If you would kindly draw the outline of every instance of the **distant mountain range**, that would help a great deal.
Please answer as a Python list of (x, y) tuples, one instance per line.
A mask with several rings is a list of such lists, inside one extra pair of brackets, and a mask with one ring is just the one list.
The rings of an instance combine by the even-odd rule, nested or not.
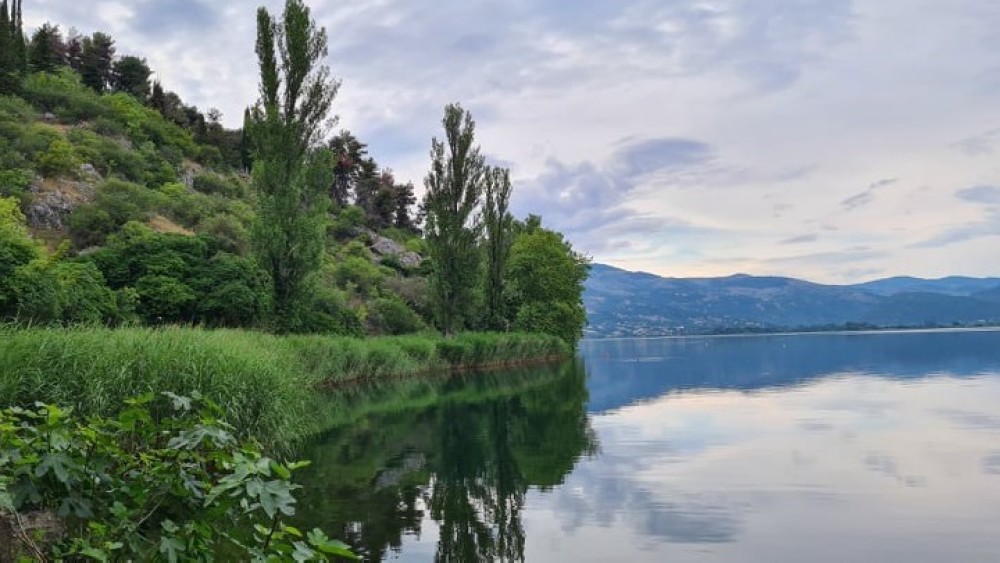
[(940, 279), (894, 277), (853, 285), (825, 285), (785, 277), (760, 277), (741, 274), (718, 278), (665, 278), (646, 273), (631, 272), (601, 264), (594, 264), (585, 286), (584, 300), (588, 315), (587, 337), (648, 336), (790, 330), (809, 330), (901, 327), (976, 326), (1000, 324), (1000, 278), (949, 277)]

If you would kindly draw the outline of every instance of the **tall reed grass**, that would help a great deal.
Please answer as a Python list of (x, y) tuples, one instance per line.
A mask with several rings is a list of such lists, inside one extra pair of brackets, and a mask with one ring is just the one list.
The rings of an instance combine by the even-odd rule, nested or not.
[(24, 328), (0, 327), (0, 406), (25, 405), (38, 401), (70, 406), (86, 414), (112, 415), (125, 399), (145, 393), (169, 391), (186, 396), (197, 392), (221, 405), (241, 435), (256, 438), (270, 447), (292, 442), (305, 433), (316, 431), (316, 410), (323, 402), (317, 389), (344, 386), (363, 381), (398, 379), (451, 371), (512, 364), (546, 358), (570, 356), (571, 349), (564, 341), (552, 336), (499, 333), (465, 333), (449, 339), (428, 335), (360, 339), (318, 336), (277, 336), (251, 331), (180, 328)]

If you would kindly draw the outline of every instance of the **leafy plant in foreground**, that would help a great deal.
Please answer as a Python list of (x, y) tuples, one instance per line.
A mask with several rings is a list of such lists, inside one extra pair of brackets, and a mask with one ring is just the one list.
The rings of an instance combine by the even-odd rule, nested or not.
[[(330, 539), (317, 528), (306, 534), (282, 521), (295, 511), (291, 473), (306, 463), (282, 463), (264, 456), (255, 446), (237, 443), (230, 425), (219, 419), (220, 409), (210, 402), (166, 393), (160, 399), (151, 394), (130, 400), (116, 418), (78, 420), (71, 411), (39, 403), (34, 409), (10, 408), (0, 412), (0, 518), (14, 528), (13, 538), (0, 537), (0, 544), (19, 539), (20, 555), (71, 560), (125, 560), (210, 561), (216, 558), (263, 561), (323, 561), (338, 557), (355, 558), (345, 544)], [(18, 527), (28, 514), (53, 513), (59, 525), (48, 543)]]

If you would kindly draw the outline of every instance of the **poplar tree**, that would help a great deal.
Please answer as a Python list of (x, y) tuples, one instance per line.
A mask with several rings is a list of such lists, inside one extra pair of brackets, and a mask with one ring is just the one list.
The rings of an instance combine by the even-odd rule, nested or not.
[(483, 207), (483, 220), (485, 231), (485, 248), (486, 270), (484, 283), (485, 303), (485, 319), (487, 328), (494, 330), (506, 330), (508, 326), (504, 304), (505, 283), (504, 279), (514, 234), (513, 229), (514, 220), (509, 208), (511, 189), (509, 170), (504, 168), (490, 168), (486, 175), (485, 190), (485, 199)]
[(447, 336), (463, 328), (468, 320), (473, 317), (477, 306), (476, 290), (480, 274), (480, 262), (477, 244), (481, 228), (476, 211), (481, 196), (485, 165), (478, 146), (474, 146), (474, 123), (470, 114), (456, 104), (446, 106), (443, 122), (446, 140), (432, 139), (431, 158), (431, 169), (425, 180), (426, 191), (424, 205), (426, 225), (425, 234), (433, 267), (430, 277), (430, 292), (438, 328)]
[(327, 54), (327, 34), (311, 19), (309, 9), (299, 0), (286, 0), (282, 22), (276, 21), (263, 7), (258, 10), (256, 50), (261, 74), (260, 97), (247, 122), (253, 157), (252, 181), (259, 198), (259, 209), (253, 235), (254, 248), (260, 262), (272, 279), (274, 328), (281, 331), (294, 330), (308, 293), (308, 277), (319, 268), (324, 246), (324, 229), (329, 199), (327, 191), (332, 182), (333, 156), (329, 150), (319, 148), (330, 108), (339, 85), (322, 62)]

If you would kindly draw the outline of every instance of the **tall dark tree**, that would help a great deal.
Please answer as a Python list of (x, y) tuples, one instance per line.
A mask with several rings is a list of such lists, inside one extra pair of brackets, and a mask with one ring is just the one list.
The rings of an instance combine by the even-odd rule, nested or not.
[(413, 184), (409, 182), (405, 184), (397, 184), (395, 192), (395, 213), (394, 224), (397, 228), (409, 230), (416, 230), (415, 222), (411, 214), (412, 208), (416, 201)]
[(151, 88), (150, 79), (152, 72), (145, 59), (132, 56), (125, 56), (113, 63), (112, 78), (111, 83), (114, 91), (128, 93), (144, 103), (150, 95)]
[(75, 71), (79, 72), (82, 67), (83, 47), (82, 43), (83, 39), (79, 33), (75, 28), (70, 28), (65, 42), (66, 50), (66, 63)]
[(485, 319), (487, 328), (494, 330), (506, 330), (508, 326), (504, 302), (506, 268), (514, 235), (513, 228), (513, 217), (509, 210), (509, 204), (511, 192), (511, 184), (508, 170), (503, 168), (491, 168), (486, 175), (485, 190), (485, 199), (483, 207), (483, 218), (485, 234), (485, 278), (484, 282), (485, 302)]
[(425, 235), (433, 268), (430, 278), (431, 297), (438, 327), (448, 336), (463, 328), (476, 308), (476, 293), (480, 272), (480, 263), (477, 245), (480, 224), (475, 214), (483, 188), (483, 177), (486, 168), (478, 147), (474, 145), (474, 123), (470, 114), (456, 104), (446, 106), (443, 122), (446, 141), (432, 140), (431, 169), (425, 180), (426, 193), (424, 203), (426, 218)]
[(379, 176), (378, 181), (378, 186), (370, 205), (371, 211), (369, 218), (369, 223), (373, 228), (381, 229), (393, 226), (394, 222), (396, 207), (396, 194), (397, 188), (393, 174), (390, 170), (383, 170)]
[(366, 222), (370, 220), (373, 214), (374, 203), (380, 184), (380, 176), (378, 165), (373, 158), (365, 158), (359, 162), (353, 187), (354, 195), (354, 204), (362, 209), (366, 218)]
[(322, 62), (327, 54), (327, 34), (311, 19), (309, 9), (299, 0), (286, 0), (282, 22), (278, 22), (263, 8), (258, 9), (256, 50), (261, 74), (260, 97), (250, 119), (249, 130), (253, 148), (253, 184), (258, 194), (259, 208), (253, 237), (255, 252), (272, 279), (275, 329), (293, 330), (308, 296), (307, 278), (319, 268), (323, 249), (327, 191), (332, 181), (333, 157), (329, 150), (318, 148), (325, 132), (324, 125), (339, 85)]
[(4, 0), (0, 4), (0, 94), (14, 94), (19, 90), (22, 76), (26, 71), (27, 64), (25, 38), (23, 32), (20, 0), (16, 0), (11, 4)]
[(336, 165), (334, 171), (334, 179), (331, 189), (331, 197), (338, 208), (342, 208), (349, 203), (360, 174), (362, 162), (367, 158), (367, 146), (348, 131), (344, 130), (330, 140), (329, 147), (333, 152), (336, 158)]
[(81, 66), (80, 71), (83, 83), (98, 92), (105, 92), (112, 83), (114, 58), (116, 50), (114, 44), (114, 40), (108, 35), (101, 32), (96, 32), (90, 37), (84, 38), (82, 43)]
[(166, 95), (159, 81), (154, 81), (152, 85), (150, 96), (147, 102), (149, 107), (153, 108), (161, 114), (165, 116), (166, 106)]
[(29, 68), (34, 72), (53, 72), (60, 67), (67, 65), (66, 47), (58, 26), (47, 22), (38, 28), (32, 36), (28, 52), (28, 58)]

